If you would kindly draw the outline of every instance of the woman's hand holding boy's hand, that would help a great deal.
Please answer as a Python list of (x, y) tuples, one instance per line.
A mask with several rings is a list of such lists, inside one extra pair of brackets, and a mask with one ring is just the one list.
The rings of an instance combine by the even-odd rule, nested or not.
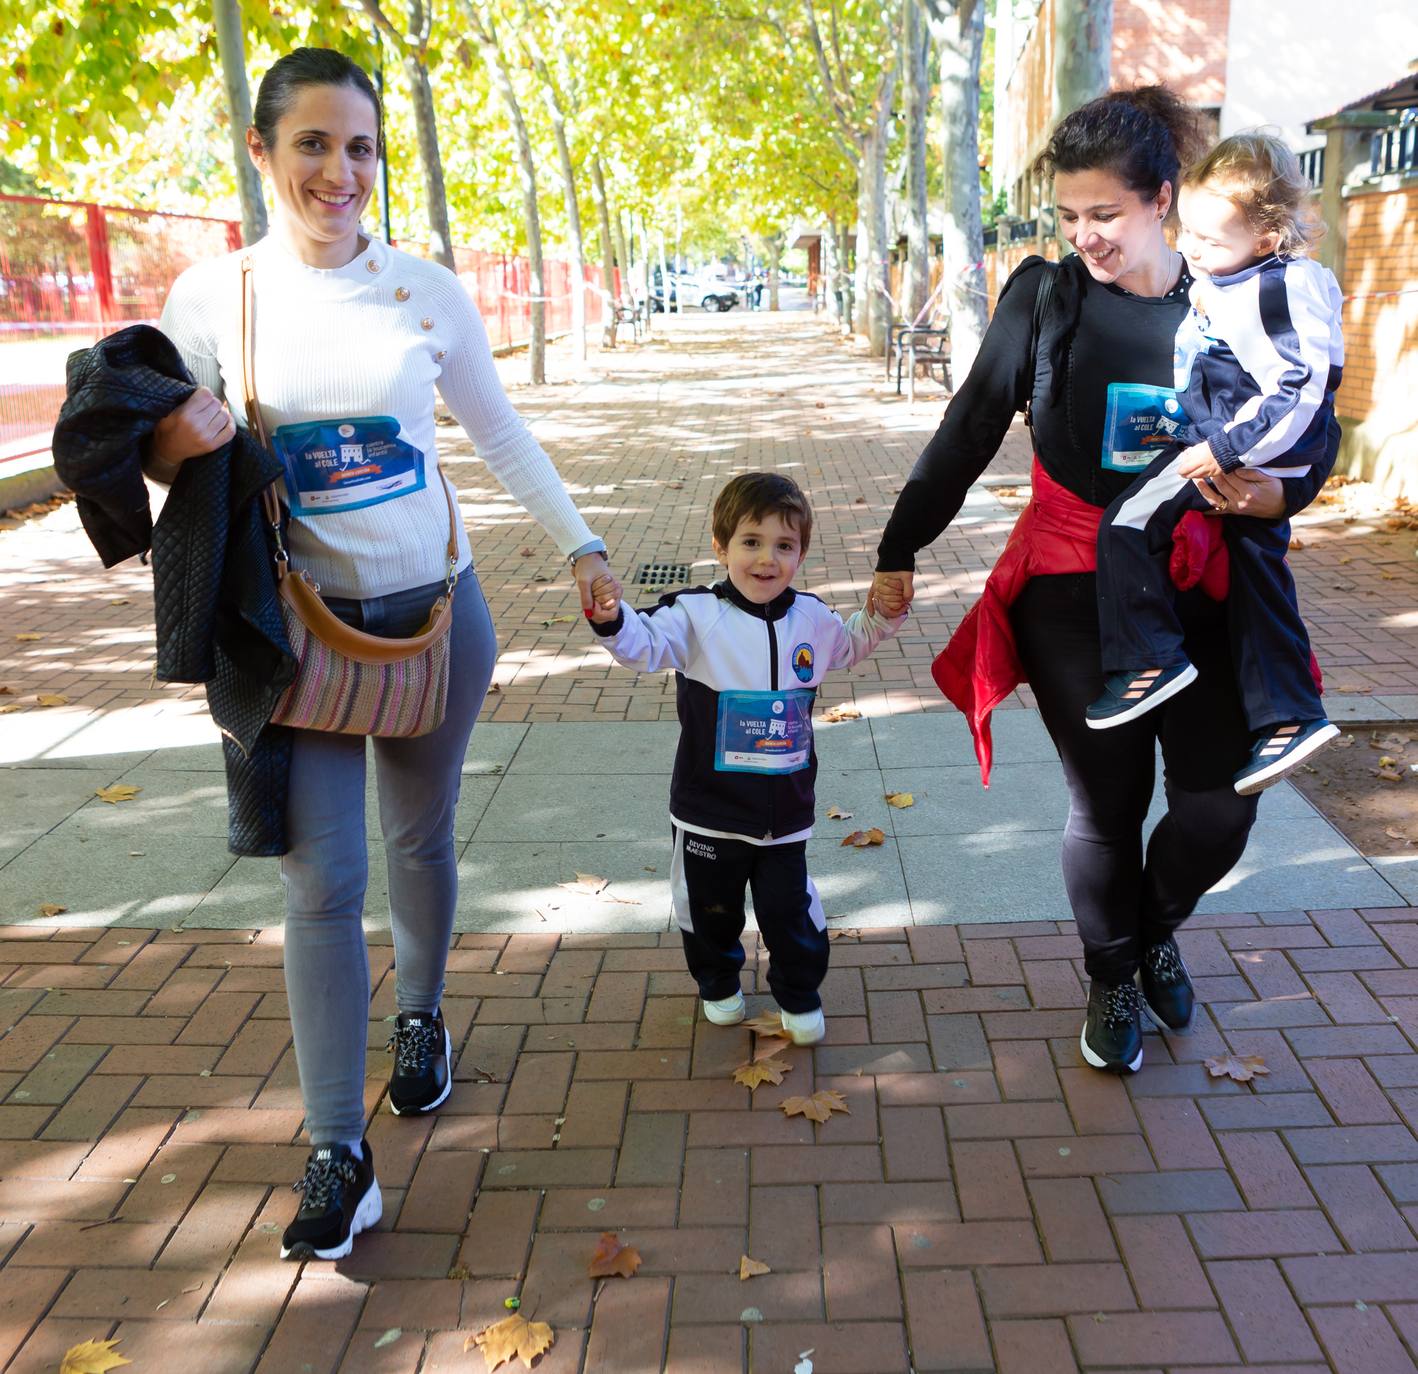
[(606, 624), (613, 623), (621, 613), (621, 602), (617, 599), (612, 601), (608, 607), (598, 602), (587, 613), (589, 620), (594, 624)]
[[(575, 561), (573, 568), (583, 611), (599, 624), (615, 618), (623, 592), (622, 585), (612, 572), (605, 555), (599, 552), (585, 555)], [(596, 616), (597, 610), (607, 614)]]
[(913, 598), (913, 574), (909, 572), (876, 572), (866, 599), (866, 609), (870, 613), (894, 619), (905, 613), (909, 608)]
[(1184, 478), (1195, 480), (1221, 475), (1224, 471), (1212, 452), (1209, 444), (1203, 442), (1188, 448), (1180, 455), (1178, 473)]

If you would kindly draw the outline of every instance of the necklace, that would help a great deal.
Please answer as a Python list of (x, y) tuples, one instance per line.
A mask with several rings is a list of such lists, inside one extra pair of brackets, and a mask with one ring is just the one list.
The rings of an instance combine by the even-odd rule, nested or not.
[(1170, 255), (1175, 259), (1169, 266), (1167, 284), (1158, 296), (1137, 292), (1119, 284), (1119, 289), (1129, 295), (1142, 299), (1158, 299), (1165, 300), (1174, 294), (1180, 287), (1183, 274), (1184, 259), (1180, 253), (1174, 252)]

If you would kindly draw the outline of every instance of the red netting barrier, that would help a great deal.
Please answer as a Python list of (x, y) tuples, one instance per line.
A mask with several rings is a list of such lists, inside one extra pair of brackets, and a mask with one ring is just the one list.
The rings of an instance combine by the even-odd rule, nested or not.
[[(0, 194), (0, 464), (46, 452), (63, 397), (66, 355), (131, 322), (156, 323), (172, 281), (191, 264), (241, 247), (240, 225), (233, 221)], [(456, 247), (457, 273), (483, 316), (494, 349), (527, 343), (531, 332), (530, 269), (526, 258)], [(571, 268), (564, 260), (544, 263), (547, 334), (560, 334), (571, 330)], [(597, 327), (601, 319), (600, 270), (586, 267), (588, 327)], [(426, 257), (423, 244), (399, 243), (403, 249)]]

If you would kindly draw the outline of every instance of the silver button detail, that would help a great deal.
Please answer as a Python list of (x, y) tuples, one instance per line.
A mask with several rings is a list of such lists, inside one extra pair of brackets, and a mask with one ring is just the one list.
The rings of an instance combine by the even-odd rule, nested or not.
[(408, 300), (410, 293), (406, 287), (401, 286), (395, 289), (395, 299), (401, 302)]
[(428, 331), (433, 329), (434, 325), (434, 320), (430, 317), (424, 317), (420, 323), (423, 330)]
[(380, 266), (376, 259), (371, 258), (366, 261), (366, 268), (371, 273), (376, 273), (380, 271)]

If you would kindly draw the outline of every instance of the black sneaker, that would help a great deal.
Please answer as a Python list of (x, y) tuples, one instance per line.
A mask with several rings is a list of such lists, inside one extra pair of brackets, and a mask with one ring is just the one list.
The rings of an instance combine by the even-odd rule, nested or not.
[(300, 1261), (314, 1259), (338, 1259), (350, 1255), (354, 1235), (376, 1226), (382, 1215), (382, 1198), (374, 1172), (371, 1148), (367, 1140), (362, 1142), (363, 1158), (358, 1160), (344, 1144), (319, 1145), (311, 1151), (303, 1178), (291, 1186), (304, 1195), (296, 1216), (283, 1234), (280, 1258)]
[(1167, 668), (1154, 668), (1133, 672), (1120, 672), (1107, 674), (1103, 694), (1085, 708), (1086, 724), (1091, 729), (1107, 729), (1126, 723), (1153, 709), (1191, 684), (1197, 678), (1197, 670), (1190, 662)]
[(1339, 729), (1323, 717), (1317, 720), (1284, 723), (1269, 728), (1260, 734), (1255, 744), (1249, 761), (1234, 777), (1235, 791), (1242, 796), (1254, 794), (1280, 781), (1292, 770), (1338, 735)]
[(1079, 1040), (1084, 1059), (1093, 1067), (1118, 1072), (1136, 1072), (1142, 1064), (1143, 1051), (1138, 992), (1133, 981), (1110, 986), (1095, 979), (1091, 984), (1085, 1026)]
[(389, 1106), (394, 1114), (419, 1114), (433, 1110), (446, 1100), (451, 1090), (451, 1042), (440, 1010), (430, 1014), (400, 1014), (387, 1047), (394, 1051), (395, 1060), (389, 1083)]
[(1143, 1005), (1152, 1021), (1160, 1028), (1180, 1033), (1190, 1029), (1194, 1012), (1195, 998), (1193, 985), (1174, 939), (1169, 938), (1144, 950), (1140, 968), (1140, 977)]

